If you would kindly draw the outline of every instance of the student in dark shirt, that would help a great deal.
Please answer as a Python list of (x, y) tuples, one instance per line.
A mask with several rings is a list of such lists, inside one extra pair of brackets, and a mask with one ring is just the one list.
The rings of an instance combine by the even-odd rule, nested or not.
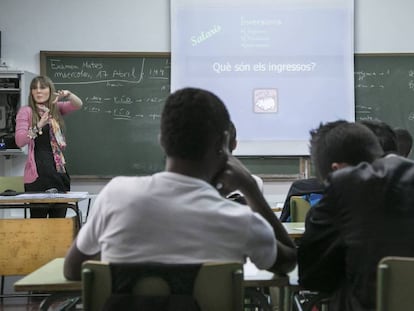
[[(313, 207), (322, 197), (324, 187), (323, 182), (318, 180), (317, 178), (310, 178), (308, 179), (303, 179), (293, 182), (290, 188), (281, 213), (280, 220), (283, 222), (290, 222), (290, 196), (303, 196)], [(382, 148), (386, 154), (391, 154), (389, 153), (398, 154), (398, 141), (397, 133), (386, 123), (382, 121), (372, 120), (359, 121), (359, 122), (369, 128), (376, 136)]]
[[(306, 229), (298, 251), (299, 282), (304, 288), (330, 294), (330, 303), (329, 310), (354, 311), (375, 311), (376, 268), (380, 259), (386, 256), (414, 256), (414, 169), (414, 162), (392, 154), (385, 157), (383, 151), (372, 131), (357, 123), (348, 123), (333, 127), (328, 123), (311, 132), (311, 154), (318, 176), (326, 180), (326, 189), (322, 200), (309, 211), (305, 225)], [(352, 155), (353, 161), (344, 163), (344, 155)], [(342, 164), (342, 169), (330, 173), (331, 168)]]
[(395, 128), (394, 131), (396, 135), (397, 141), (397, 148), (398, 154), (404, 157), (408, 157), (411, 152), (413, 142), (413, 138), (409, 131), (405, 129), (401, 128)]
[(385, 154), (391, 154), (389, 153), (397, 154), (398, 152), (397, 137), (395, 131), (386, 123), (382, 121), (374, 120), (366, 120), (362, 121), (358, 121), (362, 124), (366, 126), (374, 133), (378, 140)]

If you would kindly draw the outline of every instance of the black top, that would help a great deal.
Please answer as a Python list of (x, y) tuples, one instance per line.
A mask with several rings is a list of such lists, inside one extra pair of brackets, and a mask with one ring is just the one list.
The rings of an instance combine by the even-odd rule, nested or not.
[(38, 135), (35, 141), (34, 153), (37, 170), (39, 176), (33, 183), (25, 184), (25, 191), (30, 192), (43, 192), (52, 188), (56, 188), (60, 192), (70, 191), (70, 178), (67, 172), (65, 173), (59, 173), (57, 172), (52, 150), (49, 133), (50, 127), (48, 123), (42, 130), (42, 135)]
[(364, 163), (354, 167), (349, 167), (338, 170), (328, 177), (326, 190), (321, 201), (309, 210), (305, 224), (306, 229), (301, 241), (298, 252), (299, 284), (307, 289), (332, 293), (329, 310), (354, 311), (375, 311), (376, 283), (376, 272), (378, 263), (384, 256), (414, 256), (414, 162), (398, 156), (390, 156), (375, 161), (372, 165)]

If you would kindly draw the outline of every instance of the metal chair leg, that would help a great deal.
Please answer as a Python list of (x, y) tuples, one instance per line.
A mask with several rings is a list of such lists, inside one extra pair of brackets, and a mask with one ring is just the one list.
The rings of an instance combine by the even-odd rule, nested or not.
[[(3, 274), (1, 277), (0, 291), (0, 295), (3, 296), (4, 294), (4, 289), (5, 277)], [(3, 298), (4, 297), (0, 298), (3, 299)]]

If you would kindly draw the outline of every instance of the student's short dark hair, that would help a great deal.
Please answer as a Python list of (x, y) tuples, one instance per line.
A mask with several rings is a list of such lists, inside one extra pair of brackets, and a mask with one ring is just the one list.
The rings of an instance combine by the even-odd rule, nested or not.
[(231, 121), (230, 120), (229, 129), (229, 146), (231, 153), (236, 147), (237, 135), (237, 131), (233, 122)]
[(408, 130), (403, 128), (395, 128), (394, 131), (396, 135), (397, 141), (397, 146), (398, 154), (405, 157), (408, 157), (412, 148), (413, 141), (413, 137), (412, 136)]
[(229, 114), (223, 102), (214, 94), (208, 91), (196, 88), (184, 88), (173, 93), (167, 99), (161, 117), (161, 143), (167, 155), (167, 156), (191, 160), (201, 160), (210, 148), (216, 148), (218, 152), (221, 147), (224, 132), (228, 131), (230, 119)]
[(310, 131), (311, 137), (310, 146), (311, 158), (315, 168), (316, 176), (323, 181), (332, 170), (331, 166), (333, 162), (346, 163), (350, 165), (356, 165), (362, 162), (371, 162), (382, 155), (383, 151), (376, 137), (371, 130), (361, 124), (348, 122), (349, 121), (340, 120), (322, 124), (317, 129)]
[(358, 121), (368, 127), (377, 137), (379, 141), (381, 146), (383, 149), (385, 154), (392, 153), (397, 153), (397, 138), (395, 133), (393, 129), (386, 123), (382, 121), (374, 120), (364, 120), (362, 121)]

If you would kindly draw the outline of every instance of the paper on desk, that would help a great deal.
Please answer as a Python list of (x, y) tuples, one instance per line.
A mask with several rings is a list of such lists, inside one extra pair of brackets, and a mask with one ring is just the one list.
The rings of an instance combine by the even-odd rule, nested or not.
[(79, 198), (77, 199), (83, 198), (87, 198), (88, 194), (88, 192), (69, 192), (65, 193), (26, 193), (20, 194), (15, 196), (15, 198), (19, 198), (23, 199), (26, 198), (37, 199), (58, 198)]
[(292, 228), (292, 230), (303, 231), (304, 232), (305, 231), (305, 227), (294, 227), (296, 228)]
[(255, 264), (251, 262), (249, 258), (247, 258), (246, 262), (243, 267), (244, 269), (244, 275), (247, 276), (252, 276), (257, 275), (260, 270), (257, 268)]
[(244, 278), (247, 279), (258, 279), (256, 278), (263, 279), (268, 279), (272, 278), (274, 274), (266, 270), (262, 270), (258, 268), (255, 264), (251, 262), (249, 258), (247, 258), (246, 262), (243, 267), (244, 273)]
[(14, 197), (17, 198), (23, 198), (21, 199), (28, 198), (40, 198), (38, 199), (46, 198), (50, 198), (52, 194), (53, 195), (55, 194), (47, 193), (22, 193), (24, 194), (19, 194)]
[(62, 197), (69, 198), (87, 198), (89, 194), (88, 192), (75, 192), (71, 191), (66, 193), (61, 193), (65, 196)]

